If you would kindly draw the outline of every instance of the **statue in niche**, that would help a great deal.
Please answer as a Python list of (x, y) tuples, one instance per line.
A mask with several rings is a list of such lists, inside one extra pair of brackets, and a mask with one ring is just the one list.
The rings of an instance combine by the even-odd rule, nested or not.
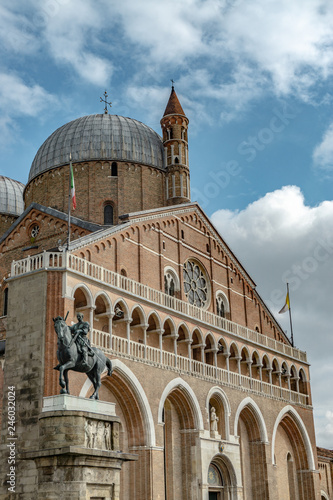
[(90, 327), (88, 322), (83, 321), (83, 315), (78, 312), (78, 322), (70, 328), (66, 323), (68, 312), (65, 319), (59, 316), (53, 319), (54, 323), (54, 327), (58, 338), (58, 345), (57, 356), (59, 363), (55, 368), (59, 371), (59, 383), (61, 387), (60, 394), (69, 394), (68, 370), (86, 373), (93, 385), (94, 391), (89, 399), (99, 399), (99, 390), (101, 386), (101, 375), (105, 368), (107, 368), (107, 375), (111, 377), (112, 371), (112, 366), (111, 362), (100, 349), (90, 346), (87, 337)]
[(215, 407), (212, 406), (211, 408), (210, 415), (210, 428), (211, 432), (217, 433), (218, 431), (218, 423), (219, 419), (217, 415), (216, 416), (216, 411)]
[(86, 447), (89, 448), (94, 448), (95, 446), (96, 431), (95, 429), (94, 422), (90, 420), (87, 420), (85, 424), (85, 429)]
[(119, 439), (119, 432), (118, 427), (117, 425), (113, 425), (112, 434), (112, 449), (115, 450), (119, 450), (120, 446)]
[(97, 424), (97, 432), (96, 438), (97, 444), (96, 442), (96, 447), (100, 449), (104, 448), (104, 425), (102, 421), (99, 421)]
[(104, 446), (106, 450), (111, 450), (111, 433), (110, 424), (106, 422), (104, 424)]

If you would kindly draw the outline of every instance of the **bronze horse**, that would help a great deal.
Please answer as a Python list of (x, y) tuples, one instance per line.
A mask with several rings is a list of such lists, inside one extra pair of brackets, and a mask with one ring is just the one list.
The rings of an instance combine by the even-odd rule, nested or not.
[(86, 373), (92, 383), (94, 388), (94, 392), (89, 399), (99, 399), (99, 389), (101, 385), (101, 375), (106, 367), (108, 371), (107, 373), (110, 377), (112, 373), (112, 366), (111, 362), (100, 349), (94, 347), (90, 348), (94, 355), (88, 357), (88, 365), (82, 363), (82, 357), (79, 353), (76, 344), (73, 339), (70, 329), (63, 318), (59, 316), (53, 319), (54, 323), (54, 327), (58, 337), (58, 345), (57, 356), (59, 363), (55, 368), (59, 371), (59, 383), (61, 387), (60, 394), (69, 394), (68, 370)]

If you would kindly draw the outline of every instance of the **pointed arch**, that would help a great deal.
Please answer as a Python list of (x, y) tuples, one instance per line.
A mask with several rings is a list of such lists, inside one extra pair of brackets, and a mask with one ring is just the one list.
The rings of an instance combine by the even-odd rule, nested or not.
[(202, 344), (203, 342), (203, 334), (200, 328), (196, 326), (192, 330), (190, 338), (191, 338), (192, 342), (194, 342), (194, 340), (193, 335), (195, 334), (197, 338), (199, 344)]
[(96, 303), (96, 300), (100, 297), (101, 297), (105, 300), (110, 308), (110, 312), (111, 311), (112, 305), (111, 300), (108, 294), (104, 291), (99, 291), (95, 294), (94, 299), (94, 303)]
[(184, 395), (191, 410), (193, 415), (193, 419), (197, 430), (203, 430), (204, 428), (202, 415), (198, 401), (196, 396), (192, 388), (182, 379), (179, 377), (170, 381), (165, 388), (161, 396), (158, 411), (158, 423), (163, 425), (163, 410), (166, 400), (171, 393), (176, 390), (180, 390)]
[(265, 421), (260, 409), (255, 401), (251, 397), (246, 397), (239, 405), (236, 412), (235, 416), (234, 425), (234, 435), (237, 435), (237, 431), (239, 419), (241, 412), (247, 407), (249, 408), (258, 425), (260, 433), (260, 441), (266, 444), (268, 443), (268, 436)]
[(114, 313), (117, 305), (121, 308), (124, 313), (124, 319), (129, 319), (130, 317), (129, 309), (127, 304), (125, 300), (121, 298), (119, 298), (115, 301), (114, 306), (114, 311), (113, 311)]
[(299, 432), (303, 440), (305, 448), (307, 460), (307, 466), (310, 471), (316, 471), (315, 464), (311, 442), (307, 430), (303, 421), (298, 413), (292, 406), (289, 405), (282, 409), (276, 419), (273, 430), (272, 437), (272, 464), (275, 465), (275, 444), (277, 431), (278, 427), (283, 420), (289, 417), (293, 422), (295, 427)]
[(130, 315), (131, 314), (132, 321), (133, 319), (133, 313), (137, 313), (140, 319), (140, 324), (146, 324), (146, 316), (145, 312), (140, 304), (135, 304), (132, 308)]
[(86, 284), (82, 283), (78, 283), (72, 290), (72, 297), (75, 301), (75, 294), (80, 290), (83, 294), (86, 300), (86, 306), (89, 307), (93, 306), (93, 297), (91, 292), (89, 288)]
[[(150, 311), (147, 317), (147, 324), (149, 325), (154, 321), (157, 329), (161, 329), (162, 327), (162, 322), (160, 317), (158, 313), (154, 310), (152, 311)], [(148, 330), (149, 332), (149, 328), (148, 326)]]
[(218, 386), (213, 386), (210, 390), (207, 395), (206, 400), (206, 409), (209, 413), (209, 404), (212, 397), (220, 401), (221, 405), (223, 406), (225, 434), (225, 439), (228, 440), (230, 439), (230, 423), (231, 409), (230, 404), (228, 398), (226, 394), (222, 389), (222, 388)]
[[(112, 359), (113, 373), (118, 374), (118, 378), (122, 378), (131, 389), (132, 392), (135, 397), (143, 419), (143, 427), (145, 435), (145, 446), (150, 447), (156, 446), (155, 426), (149, 402), (144, 390), (139, 381), (132, 371), (123, 363), (117, 359)], [(79, 395), (81, 397), (85, 397), (92, 385), (88, 377), (86, 381), (83, 385)], [(102, 379), (102, 383), (106, 381), (106, 375)], [(112, 386), (114, 386), (113, 382)]]
[(169, 316), (165, 318), (163, 322), (163, 328), (165, 331), (166, 327), (165, 329), (166, 323), (169, 327), (171, 332), (171, 334), (176, 334), (176, 326), (174, 320)]
[(237, 476), (236, 471), (229, 457), (222, 453), (217, 453), (212, 459), (210, 463), (207, 461), (203, 472), (204, 474), (204, 481), (206, 484), (208, 477), (209, 470), (212, 464), (213, 465), (218, 468), (223, 478), (223, 484), (226, 489), (228, 493), (228, 497), (231, 500), (237, 500)]
[(183, 333), (186, 339), (189, 340), (190, 338), (190, 332), (188, 326), (183, 322), (182, 322), (178, 325), (177, 330), (178, 335), (179, 337), (179, 332), (181, 328), (183, 331)]

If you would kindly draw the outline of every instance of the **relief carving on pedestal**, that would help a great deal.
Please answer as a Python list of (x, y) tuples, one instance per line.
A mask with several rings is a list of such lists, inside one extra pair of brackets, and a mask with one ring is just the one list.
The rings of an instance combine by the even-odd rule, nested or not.
[(87, 420), (85, 424), (85, 446), (92, 449), (96, 448), (97, 449), (112, 450), (111, 441), (111, 424), (107, 422), (91, 420)]

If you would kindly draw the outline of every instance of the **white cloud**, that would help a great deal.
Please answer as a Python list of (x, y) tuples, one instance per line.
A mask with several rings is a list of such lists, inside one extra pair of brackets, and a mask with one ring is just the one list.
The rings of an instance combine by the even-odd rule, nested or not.
[(321, 143), (317, 145), (313, 153), (313, 160), (315, 166), (326, 170), (333, 170), (333, 122), (326, 131), (324, 135)]
[(249, 2), (243, 1), (235, 3), (235, 8), (229, 9), (226, 20), (223, 27), (225, 35), (226, 45), (230, 52), (242, 57), (246, 56), (252, 61), (257, 64), (259, 69), (270, 74), (277, 92), (283, 93), (288, 92), (301, 83), (304, 75), (309, 79), (302, 84), (308, 87), (319, 78), (325, 77), (332, 72), (332, 64), (333, 60), (331, 51), (333, 14), (332, 4), (328, 1), (322, 2), (318, 0), (296, 0), (291, 3), (287, 0), (266, 2), (259, 0)]
[[(333, 201), (326, 201), (315, 207), (306, 206), (303, 195), (297, 186), (287, 186), (267, 194), (241, 211), (219, 210), (212, 215), (212, 221), (257, 283), (259, 292), (282, 326), (290, 335), (288, 315), (278, 315), (279, 309), (284, 305), (287, 280), (290, 284), (295, 344), (308, 353), (308, 359), (312, 366), (312, 390), (315, 412), (319, 421), (323, 419), (326, 412), (333, 408), (333, 394), (327, 392), (327, 387), (333, 378), (333, 371), (331, 367), (331, 355), (333, 348), (331, 290), (333, 279)], [(333, 435), (329, 427), (318, 436), (318, 445), (333, 447)]]
[(39, 10), (41, 17), (42, 28), (44, 37), (52, 56), (58, 64), (65, 64), (69, 66), (85, 81), (100, 86), (104, 86), (108, 83), (111, 76), (113, 67), (112, 63), (95, 53), (95, 38), (103, 34), (102, 28), (105, 27), (105, 17), (102, 10), (96, 6), (96, 2), (88, 1), (83, 3), (76, 0), (71, 1), (53, 0), (54, 8), (47, 8), (48, 4), (44, 4), (43, 0), (39, 0)]
[(39, 85), (35, 84), (30, 86), (24, 82), (21, 78), (15, 75), (11, 74), (0, 73), (0, 109), (6, 110), (6, 112), (11, 116), (19, 116), (23, 115), (32, 116), (38, 116), (40, 112), (49, 106), (50, 104), (54, 105), (59, 101), (56, 97), (49, 93)]
[[(193, 99), (199, 96), (227, 104), (222, 117), (225, 121), (232, 119), (250, 102), (264, 91), (272, 91), (279, 95), (291, 93), (306, 101), (313, 99), (312, 86), (319, 81), (323, 81), (333, 73), (333, 3), (327, 0), (272, 0), (268, 3), (264, 0), (228, 2), (223, 0), (192, 0), (160, 2), (153, 0), (123, 0), (119, 2), (115, 0), (86, 1), (72, 0), (28, 0), (22, 9), (22, 2), (13, 0), (10, 8), (2, 8), (2, 23), (7, 23), (10, 35), (4, 42), (16, 52), (47, 50), (58, 66), (70, 66), (83, 81), (102, 86), (108, 84), (116, 68), (124, 69), (128, 63), (132, 66), (131, 85), (138, 75), (145, 86), (149, 74), (152, 78), (151, 86), (163, 80), (167, 71), (169, 78), (180, 72), (198, 85), (192, 85)], [(117, 55), (122, 52), (122, 47), (126, 47), (124, 60), (118, 62)]]
[(0, 5), (0, 38), (2, 50), (7, 51), (7, 53), (14, 52), (16, 55), (21, 54), (28, 54), (36, 52), (39, 47), (39, 43), (36, 38), (32, 33), (31, 24), (26, 18), (26, 17), (19, 12), (14, 12), (10, 10), (2, 5)]
[(14, 74), (6, 74), (0, 72), (0, 144), (3, 148), (17, 139), (19, 127), (19, 123), (18, 119), (23, 116), (31, 117), (35, 117), (39, 119), (43, 119), (43, 112), (51, 107), (54, 109), (59, 106), (59, 99), (37, 84), (30, 85), (24, 82), (21, 78)]

